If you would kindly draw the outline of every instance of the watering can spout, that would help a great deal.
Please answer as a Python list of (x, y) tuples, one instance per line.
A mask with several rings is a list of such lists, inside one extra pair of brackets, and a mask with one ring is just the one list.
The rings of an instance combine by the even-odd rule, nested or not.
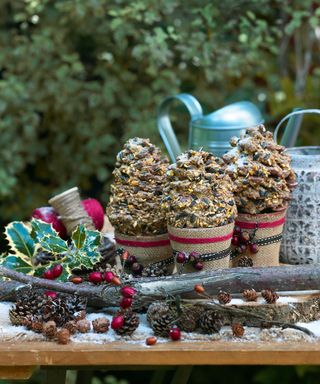
[(157, 121), (160, 134), (164, 142), (172, 161), (175, 162), (177, 156), (182, 152), (170, 122), (169, 114), (170, 106), (174, 100), (178, 100), (182, 102), (188, 110), (191, 116), (189, 131), (189, 136), (188, 147), (194, 149), (199, 150), (200, 148), (213, 153), (217, 156), (221, 156), (231, 148), (229, 142), (231, 136), (240, 136), (248, 128), (259, 124), (263, 122), (260, 112), (256, 106), (250, 102), (244, 101), (231, 104), (209, 114), (204, 116), (200, 103), (191, 95), (183, 93), (165, 99), (160, 106)]
[(172, 161), (175, 161), (176, 157), (181, 153), (181, 149), (174, 132), (171, 124), (169, 116), (169, 112), (172, 102), (176, 100), (180, 101), (185, 105), (189, 112), (192, 118), (198, 117), (203, 115), (202, 107), (196, 98), (191, 95), (185, 93), (181, 93), (176, 95), (167, 97), (160, 106), (157, 119), (158, 123), (158, 128), (163, 141), (168, 151), (170, 157)]

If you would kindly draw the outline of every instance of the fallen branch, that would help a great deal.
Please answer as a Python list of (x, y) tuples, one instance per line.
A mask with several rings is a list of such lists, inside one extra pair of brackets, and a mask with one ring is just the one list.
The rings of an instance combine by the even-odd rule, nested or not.
[[(216, 295), (221, 289), (233, 293), (239, 293), (248, 288), (254, 288), (257, 292), (267, 288), (279, 291), (289, 291), (320, 290), (320, 265), (304, 265), (300, 266), (289, 266), (254, 268), (233, 268), (194, 273), (157, 278), (135, 278), (130, 281), (130, 285), (134, 286), (139, 292), (140, 305), (157, 300), (163, 299), (168, 295), (179, 295), (183, 298), (198, 298), (193, 288), (195, 284), (203, 284), (206, 288), (206, 292), (211, 295)], [(78, 285), (71, 283), (65, 283), (29, 276), (0, 266), (0, 275), (20, 283), (65, 293), (81, 295), (87, 297), (90, 305), (101, 306), (113, 306), (119, 304), (119, 289), (109, 284), (96, 286), (86, 283)], [(11, 281), (0, 281), (0, 288), (1, 296), (5, 296), (14, 288)]]

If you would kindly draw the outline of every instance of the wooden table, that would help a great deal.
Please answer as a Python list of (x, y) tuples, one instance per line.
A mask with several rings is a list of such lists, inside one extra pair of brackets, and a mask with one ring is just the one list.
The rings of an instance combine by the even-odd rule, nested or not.
[(79, 344), (59, 345), (48, 342), (28, 342), (0, 343), (0, 379), (6, 378), (13, 379), (29, 379), (37, 366), (47, 370), (47, 383), (63, 383), (67, 369), (115, 369), (133, 369), (137, 368), (146, 369), (167, 368), (176, 369), (172, 383), (187, 383), (193, 365), (320, 365), (320, 343), (314, 342), (310, 343), (296, 342), (263, 343), (234, 341), (228, 342), (214, 341), (212, 342), (176, 342), (160, 343), (149, 348), (143, 345), (121, 342), (116, 342), (105, 344)]

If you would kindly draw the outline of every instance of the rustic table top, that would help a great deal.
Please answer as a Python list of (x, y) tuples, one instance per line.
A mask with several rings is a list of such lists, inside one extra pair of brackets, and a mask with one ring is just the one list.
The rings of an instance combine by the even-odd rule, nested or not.
[(60, 345), (48, 342), (26, 342), (0, 343), (0, 367), (27, 366), (98, 366), (175, 365), (281, 365), (320, 364), (320, 342), (271, 342), (211, 341), (213, 342), (174, 342), (160, 343), (151, 347), (140, 344), (136, 344), (125, 342), (115, 342), (104, 344), (83, 344), (73, 343), (66, 345)]

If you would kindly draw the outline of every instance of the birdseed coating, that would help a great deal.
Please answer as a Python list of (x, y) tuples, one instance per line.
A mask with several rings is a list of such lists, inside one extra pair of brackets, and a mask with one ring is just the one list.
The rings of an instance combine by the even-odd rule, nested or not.
[(234, 221), (237, 211), (232, 190), (232, 184), (229, 176), (225, 174), (222, 161), (214, 155), (204, 151), (198, 151), (190, 150), (177, 157), (177, 162), (169, 166), (167, 173), (167, 182), (165, 187), (162, 208), (166, 215), (168, 224), (177, 228), (209, 228), (222, 226)]
[(111, 187), (111, 195), (109, 204), (107, 208), (107, 214), (111, 223), (119, 233), (133, 236), (154, 235), (167, 233), (166, 220), (160, 209), (164, 183), (165, 183), (165, 176), (169, 162), (167, 158), (162, 155), (161, 150), (151, 143), (149, 139), (136, 138), (132, 138), (125, 143), (123, 150), (118, 153), (115, 168), (113, 172), (114, 182)]
[(247, 129), (245, 134), (241, 138), (232, 137), (230, 143), (233, 148), (223, 156), (226, 166), (226, 171), (234, 183), (234, 189), (235, 199), (239, 212), (252, 214), (265, 213), (276, 211), (286, 208), (290, 199), (292, 190), (296, 184), (296, 176), (290, 165), (291, 159), (289, 155), (283, 153), (285, 147), (279, 145), (273, 140), (273, 136), (271, 132), (267, 131), (263, 125), (258, 126)]

